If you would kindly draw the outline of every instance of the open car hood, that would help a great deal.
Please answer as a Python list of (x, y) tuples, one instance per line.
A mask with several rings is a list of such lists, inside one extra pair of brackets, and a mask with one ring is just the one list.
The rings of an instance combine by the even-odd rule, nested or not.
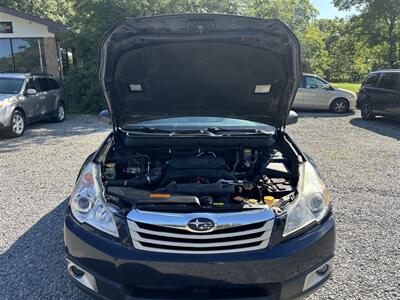
[(281, 21), (226, 15), (202, 14), (187, 14), (183, 15), (169, 15), (121, 20), (109, 29), (102, 40), (100, 51), (99, 75), (103, 91), (116, 127), (147, 120), (170, 117), (191, 116), (211, 116), (244, 119), (269, 124), (278, 128), (285, 126), (287, 117), (296, 93), (301, 74), (300, 63), (300, 47), (297, 38)]

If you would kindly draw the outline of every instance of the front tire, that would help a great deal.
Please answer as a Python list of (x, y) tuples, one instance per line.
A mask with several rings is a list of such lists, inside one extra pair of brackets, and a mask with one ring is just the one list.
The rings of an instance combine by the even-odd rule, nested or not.
[(52, 120), (55, 122), (59, 123), (64, 121), (65, 119), (65, 108), (64, 104), (60, 102), (57, 107), (56, 114), (54, 118)]
[(335, 99), (332, 103), (330, 107), (330, 111), (334, 113), (341, 114), (347, 113), (349, 110), (349, 102), (345, 99), (341, 99)]
[(25, 130), (26, 125), (26, 121), (25, 117), (21, 111), (16, 110), (12, 113), (11, 120), (11, 125), (8, 130), (7, 135), (11, 137), (18, 137), (22, 136)]
[(369, 121), (374, 120), (376, 116), (373, 112), (371, 104), (367, 101), (363, 101), (360, 108), (361, 112), (362, 119)]

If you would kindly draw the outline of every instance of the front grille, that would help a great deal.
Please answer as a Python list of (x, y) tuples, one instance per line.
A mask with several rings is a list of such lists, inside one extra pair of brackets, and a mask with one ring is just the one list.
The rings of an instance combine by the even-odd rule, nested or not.
[[(128, 215), (128, 223), (133, 244), (135, 248), (148, 251), (170, 253), (197, 254), (210, 254), (236, 252), (251, 251), (266, 248), (268, 244), (274, 221), (274, 215), (272, 211), (267, 209), (255, 209), (251, 211), (247, 211), (230, 213), (191, 213), (187, 214), (181, 213), (167, 213), (132, 210)], [(213, 231), (209, 232), (195, 232), (189, 229), (187, 225), (191, 220), (203, 219), (205, 218), (211, 220), (215, 223), (215, 227)]]

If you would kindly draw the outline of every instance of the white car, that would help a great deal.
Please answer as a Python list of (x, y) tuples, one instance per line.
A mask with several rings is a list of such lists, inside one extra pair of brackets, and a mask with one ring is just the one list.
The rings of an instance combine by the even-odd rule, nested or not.
[(309, 74), (303, 74), (292, 108), (296, 109), (317, 110), (328, 110), (335, 113), (346, 113), (350, 110), (354, 110), (356, 104), (357, 96), (354, 92), (334, 87), (325, 80), (315, 75)]

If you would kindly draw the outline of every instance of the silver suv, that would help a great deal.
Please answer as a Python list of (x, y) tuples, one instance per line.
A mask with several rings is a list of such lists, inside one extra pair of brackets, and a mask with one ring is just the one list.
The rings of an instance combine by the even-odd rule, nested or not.
[(0, 130), (9, 136), (16, 137), (21, 136), (24, 132), (27, 124), (37, 121), (46, 119), (57, 122), (62, 122), (65, 117), (65, 103), (62, 97), (61, 89), (57, 81), (48, 75), (41, 75), (18, 73), (2, 73), (0, 76)]

